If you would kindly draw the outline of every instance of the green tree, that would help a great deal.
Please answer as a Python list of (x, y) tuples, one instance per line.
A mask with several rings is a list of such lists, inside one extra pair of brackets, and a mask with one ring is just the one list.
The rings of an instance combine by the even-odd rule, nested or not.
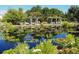
[(16, 27), (11, 23), (5, 22), (1, 22), (0, 28), (0, 32), (2, 32), (5, 39), (5, 40), (12, 41), (16, 41), (17, 38), (15, 36), (17, 35), (13, 35), (13, 34), (16, 29)]
[(42, 9), (42, 14), (46, 16), (49, 14), (49, 9), (50, 8), (46, 7)]
[(79, 17), (79, 6), (75, 5), (76, 6), (72, 5), (68, 10), (67, 15), (67, 19), (68, 17), (69, 21), (78, 21), (79, 22), (79, 20), (77, 19), (79, 19), (78, 15)]
[(21, 22), (25, 21), (27, 16), (20, 7), (18, 10), (14, 9), (9, 9), (7, 12), (3, 17), (3, 21), (11, 22), (13, 24), (19, 24)]
[(38, 6), (35, 6), (31, 8), (31, 12), (41, 12), (41, 6), (37, 5)]
[(50, 16), (51, 14), (59, 16), (61, 16), (65, 14), (60, 10), (55, 8), (51, 8), (50, 11)]
[(41, 13), (41, 9), (42, 11), (41, 6), (38, 5), (33, 7), (32, 6), (31, 10), (27, 10), (26, 12), (28, 15), (29, 16), (39, 16)]

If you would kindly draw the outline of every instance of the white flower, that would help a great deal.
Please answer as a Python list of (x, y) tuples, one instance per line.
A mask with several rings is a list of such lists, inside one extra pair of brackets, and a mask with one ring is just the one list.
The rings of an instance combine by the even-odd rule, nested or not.
[(30, 48), (26, 46), (25, 48), (28, 49)]
[(41, 52), (41, 49), (34, 49), (33, 52)]
[(72, 42), (71, 44), (73, 44)]
[(61, 52), (62, 52), (62, 50), (58, 50)]

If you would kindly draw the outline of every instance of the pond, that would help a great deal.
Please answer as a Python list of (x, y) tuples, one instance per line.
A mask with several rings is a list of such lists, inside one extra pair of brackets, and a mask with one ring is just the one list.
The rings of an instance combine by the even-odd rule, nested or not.
[(46, 39), (42, 36), (38, 37), (37, 39), (33, 38), (33, 35), (31, 34), (26, 34), (26, 35), (23, 39), (24, 43), (27, 44), (28, 44), (29, 48), (30, 49), (34, 47), (39, 44), (41, 43), (39, 42), (42, 42)]
[(0, 54), (5, 50), (7, 50), (15, 47), (16, 45), (16, 43), (14, 42), (10, 42), (6, 41), (3, 39), (2, 38), (0, 35)]

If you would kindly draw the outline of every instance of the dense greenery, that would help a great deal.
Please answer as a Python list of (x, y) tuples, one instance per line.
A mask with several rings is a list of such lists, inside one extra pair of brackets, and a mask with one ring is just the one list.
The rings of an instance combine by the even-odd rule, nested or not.
[(51, 42), (51, 40), (47, 40), (49, 41), (45, 41), (41, 43), (41, 44), (36, 46), (34, 49), (40, 49), (42, 51), (34, 51), (34, 53), (38, 53), (47, 54), (54, 54), (58, 53), (56, 46), (53, 46)]
[(74, 6), (74, 5), (70, 7), (68, 11), (67, 16), (69, 21), (78, 21), (79, 22), (78, 18), (79, 19), (78, 15), (79, 17), (79, 6)]
[(36, 7), (32, 7), (31, 10), (27, 10), (26, 13), (29, 17), (30, 16), (36, 17), (34, 16), (38, 17), (42, 17), (40, 21), (48, 21), (46, 20), (48, 16), (59, 16), (63, 17), (64, 15), (63, 11), (59, 10), (60, 9), (52, 8), (50, 9), (47, 7), (42, 8), (41, 6), (34, 6)]
[(5, 15), (4, 14), (3, 21), (12, 22), (10, 23), (17, 25), (15, 24), (20, 24), (20, 22), (24, 22), (26, 20), (27, 16), (21, 8), (18, 9), (20, 10), (13, 9), (9, 9)]
[[(79, 17), (79, 6), (71, 6), (68, 11), (68, 12), (64, 14), (64, 12), (58, 9), (54, 8), (50, 8), (46, 7), (42, 8), (41, 6), (35, 6), (33, 7), (29, 10), (25, 11), (21, 8), (17, 9), (18, 10), (14, 9), (9, 9), (5, 15), (4, 15), (2, 20), (0, 22), (1, 26), (0, 24), (0, 32), (4, 34), (3, 35), (5, 39), (5, 40), (14, 42), (18, 42), (21, 44), (19, 44), (13, 49), (7, 50), (2, 53), (7, 54), (58, 54), (56, 53), (66, 54), (77, 53), (75, 54), (79, 53), (79, 34), (78, 37), (76, 37), (72, 34), (70, 34), (67, 32), (76, 30), (75, 26), (76, 27), (77, 27), (74, 22), (74, 21), (79, 22), (78, 18), (79, 19), (78, 15)], [(38, 38), (43, 36), (46, 40), (42, 42), (35, 47), (31, 49), (29, 49), (29, 46), (24, 43), (23, 39), (26, 35), (27, 34), (33, 34), (33, 40), (37, 40)], [(52, 25), (52, 26), (49, 24), (48, 24), (47, 20), (48, 22), (47, 18), (51, 16), (52, 17), (61, 17), (64, 19), (61, 19), (62, 22), (61, 26), (55, 27), (57, 26)], [(41, 21), (40, 26), (36, 26), (34, 23), (34, 26), (31, 27), (31, 26), (24, 24), (29, 20), (28, 18), (30, 17), (41, 17), (40, 21), (40, 23)], [(55, 39), (55, 42), (59, 44), (60, 45), (53, 45), (52, 43), (53, 39), (52, 41), (54, 35), (62, 33), (62, 32), (66, 32), (69, 34), (67, 34), (66, 38), (61, 38)], [(33, 20), (35, 20), (34, 18)]]

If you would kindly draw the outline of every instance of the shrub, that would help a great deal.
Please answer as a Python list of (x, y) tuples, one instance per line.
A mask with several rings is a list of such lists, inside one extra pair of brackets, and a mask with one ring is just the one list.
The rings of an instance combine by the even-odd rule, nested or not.
[(66, 21), (62, 22), (62, 25), (65, 31), (72, 31), (73, 30), (72, 27), (74, 27), (74, 23)]
[[(33, 50), (38, 50), (32, 53), (40, 53), (40, 54), (56, 54), (57, 53), (57, 49), (56, 46), (54, 46), (51, 44), (51, 40), (45, 41), (41, 43), (40, 45), (38, 45)], [(39, 51), (38, 51), (39, 50)]]
[(65, 43), (67, 47), (72, 47), (75, 43), (75, 39), (73, 35), (72, 34), (68, 34), (66, 38), (64, 43)]
[(70, 48), (64, 48), (60, 50), (59, 51), (60, 54), (75, 54), (79, 53), (78, 50), (78, 48), (74, 47)]
[(75, 44), (78, 48), (79, 46), (79, 37), (76, 37), (75, 42)]
[(14, 50), (12, 49), (11, 49), (4, 51), (3, 54), (15, 54)]

